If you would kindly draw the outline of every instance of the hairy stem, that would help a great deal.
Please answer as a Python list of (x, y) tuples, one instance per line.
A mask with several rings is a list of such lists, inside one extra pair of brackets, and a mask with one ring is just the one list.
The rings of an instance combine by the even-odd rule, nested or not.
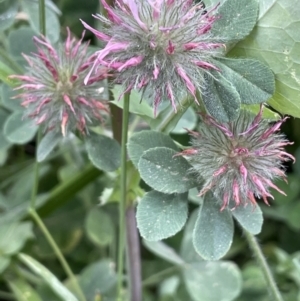
[(283, 299), (279, 290), (276, 284), (273, 276), (269, 266), (264, 256), (255, 236), (248, 232), (248, 231), (244, 230), (245, 235), (249, 245), (252, 250), (257, 261), (264, 275), (266, 281), (273, 301), (283, 301)]
[(130, 205), (126, 211), (126, 221), (127, 243), (127, 252), (128, 264), (129, 282), (131, 301), (142, 301), (142, 282), (141, 275), (140, 244), (135, 215), (135, 205)]
[(79, 285), (75, 276), (67, 262), (60, 249), (56, 243), (45, 225), (42, 220), (39, 216), (34, 209), (30, 208), (29, 212), (32, 217), (43, 233), (46, 239), (53, 250), (56, 256), (60, 262), (66, 274), (70, 280), (73, 286), (73, 287), (81, 301), (86, 301), (86, 299)]
[(126, 148), (128, 132), (129, 107), (130, 94), (125, 92), (124, 97), (124, 103), (122, 119), (122, 130), (121, 153), (121, 184), (120, 182), (121, 197), (119, 205), (119, 234), (118, 257), (118, 300), (121, 301), (122, 299), (123, 270), (124, 268), (124, 253), (125, 237), (126, 233), (125, 228), (126, 230), (125, 218), (126, 210), (127, 188), (127, 155)]

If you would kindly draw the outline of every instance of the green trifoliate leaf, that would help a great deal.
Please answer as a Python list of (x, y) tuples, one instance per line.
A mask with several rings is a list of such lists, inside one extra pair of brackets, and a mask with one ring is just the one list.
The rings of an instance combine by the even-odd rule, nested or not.
[(21, 112), (14, 112), (6, 121), (4, 127), (4, 134), (6, 139), (11, 142), (17, 144), (24, 144), (32, 140), (35, 135), (37, 130), (37, 125), (33, 124), (32, 120), (27, 119), (23, 119), (23, 113)]
[(241, 274), (237, 266), (233, 263), (224, 261), (210, 262), (203, 262), (192, 263), (187, 266), (183, 273), (183, 277), (187, 290), (194, 301), (229, 301), (234, 300), (240, 294), (242, 286), (242, 279)]
[(186, 221), (188, 212), (188, 206), (187, 193), (181, 194), (164, 194), (157, 191), (151, 191), (146, 193), (138, 205), (136, 219), (137, 217), (137, 223), (141, 236), (147, 240), (152, 241), (156, 241), (164, 239), (174, 235), (182, 229)]
[(233, 59), (221, 58), (214, 62), (217, 67), (220, 68), (222, 74), (236, 89), (240, 96), (241, 103), (246, 104), (254, 104), (261, 103), (266, 101), (272, 96), (275, 91), (275, 81), (274, 76), (271, 70), (266, 66), (260, 62), (256, 60), (250, 59)]
[(169, 194), (176, 193), (182, 193), (186, 192), (191, 188), (195, 187), (196, 185), (189, 173), (190, 166), (186, 159), (180, 156), (174, 156), (178, 153), (172, 149), (164, 147), (157, 147), (147, 150), (141, 157), (138, 165), (138, 169), (142, 178), (149, 186), (158, 191)]
[(295, 117), (300, 117), (300, 100), (299, 96), (300, 90), (300, 62), (299, 58), (300, 48), (300, 36), (299, 32), (300, 12), (299, 0), (259, 0), (259, 15), (257, 24), (252, 33), (243, 41), (239, 43), (233, 48), (229, 54), (233, 56), (251, 57), (256, 58), (265, 63), (272, 69), (275, 74), (276, 82), (276, 89), (275, 93), (268, 103), (278, 111), (283, 114), (289, 114)]
[(139, 160), (143, 153), (149, 149), (157, 147), (165, 147), (173, 149), (176, 151), (180, 150), (169, 136), (159, 132), (147, 130), (148, 131), (143, 131), (133, 134), (130, 139), (127, 146), (129, 156), (135, 166), (138, 167)]
[(249, 232), (255, 235), (259, 234), (261, 231), (262, 226), (263, 222), (263, 218), (261, 210), (259, 206), (253, 207), (252, 205), (248, 204), (246, 205), (248, 206), (237, 206), (232, 212), (232, 213), (234, 217), (243, 228)]
[(216, 78), (206, 77), (205, 85), (201, 91), (202, 95), (202, 99), (208, 113), (220, 122), (226, 123), (227, 122), (233, 121), (238, 117), (241, 104), (241, 102), (239, 94), (233, 85), (230, 84), (218, 71), (212, 72)]
[(99, 168), (101, 170), (109, 172), (109, 171), (113, 171), (119, 168), (120, 164), (120, 159), (121, 151), (119, 143), (115, 140), (110, 138), (103, 135), (98, 135), (91, 133), (86, 137), (86, 147), (88, 154), (89, 158), (95, 167)]
[(47, 158), (47, 157), (58, 144), (61, 140), (62, 138), (60, 133), (54, 131), (50, 131), (43, 137), (37, 149), (37, 161), (40, 162), (41, 162)]
[(194, 247), (201, 257), (207, 260), (218, 260), (226, 254), (230, 247), (232, 243), (234, 231), (234, 228), (232, 216), (228, 209), (224, 209), (223, 211), (220, 211), (220, 204), (211, 193), (207, 193), (205, 197), (198, 216), (193, 233), (193, 239)]
[(227, 0), (222, 3), (217, 12), (219, 19), (216, 20), (212, 28), (211, 33), (213, 37), (221, 42), (227, 43), (230, 42), (236, 42), (241, 40), (245, 38), (252, 30), (257, 20), (258, 14), (258, 1), (254, 0)]

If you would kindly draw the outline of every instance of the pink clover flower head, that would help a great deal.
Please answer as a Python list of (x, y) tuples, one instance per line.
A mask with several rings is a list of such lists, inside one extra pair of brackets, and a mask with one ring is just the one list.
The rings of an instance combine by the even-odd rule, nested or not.
[(116, 82), (124, 85), (124, 90), (128, 91), (135, 88), (144, 92), (153, 98), (154, 110), (155, 114), (160, 103), (165, 99), (169, 100), (175, 111), (178, 100), (187, 95), (192, 94), (197, 103), (196, 90), (204, 84), (204, 76), (212, 70), (219, 70), (213, 64), (211, 58), (224, 51), (224, 45), (214, 38), (210, 31), (214, 22), (218, 17), (215, 12), (217, 6), (209, 11), (205, 10), (202, 4), (195, 4), (190, 0), (117, 0), (113, 9), (104, 0), (100, 0), (107, 12), (107, 18), (101, 15), (94, 16), (104, 24), (102, 32), (91, 27), (82, 20), (84, 27), (93, 32), (97, 38), (105, 42), (106, 46), (101, 50), (97, 52), (97, 58), (88, 78), (97, 68), (98, 64), (106, 66), (114, 70), (116, 75)]
[(286, 176), (283, 167), (284, 162), (296, 159), (291, 155), (283, 150), (285, 145), (293, 144), (286, 140), (282, 134), (278, 133), (281, 125), (287, 118), (282, 119), (271, 125), (268, 120), (262, 118), (262, 107), (257, 116), (245, 110), (241, 110), (239, 117), (236, 121), (226, 124), (220, 124), (209, 115), (203, 116), (201, 127), (199, 132), (190, 132), (192, 139), (192, 148), (185, 150), (179, 154), (186, 156), (192, 166), (191, 172), (197, 175), (204, 184), (199, 194), (201, 196), (210, 190), (214, 194), (216, 198), (222, 200), (222, 205), (221, 210), (227, 207), (233, 209), (237, 206), (252, 203), (255, 207), (256, 203), (256, 198), (262, 198), (265, 203), (269, 205), (267, 198), (273, 198), (270, 192), (270, 188), (277, 190), (280, 194), (286, 194), (276, 186), (273, 181), (278, 178), (286, 180)]
[(93, 63), (95, 56), (89, 56), (87, 53), (88, 44), (82, 44), (84, 33), (79, 41), (72, 37), (69, 28), (67, 28), (68, 35), (66, 41), (58, 50), (44, 37), (33, 37), (38, 51), (31, 56), (24, 56), (29, 65), (27, 68), (28, 72), (24, 75), (13, 75), (9, 78), (15, 78), (23, 83), (14, 90), (22, 90), (21, 94), (18, 95), (14, 98), (22, 98), (22, 105), (26, 108), (24, 116), (35, 120), (36, 124), (42, 124), (46, 130), (60, 130), (64, 137), (69, 131), (73, 132), (77, 129), (83, 134), (88, 132), (87, 126), (94, 125), (103, 119), (103, 113), (108, 111), (107, 106), (103, 100), (102, 92), (105, 89), (98, 83), (107, 77), (107, 67), (98, 68), (98, 72), (84, 84), (84, 79), (87, 75), (89, 71), (89, 66)]

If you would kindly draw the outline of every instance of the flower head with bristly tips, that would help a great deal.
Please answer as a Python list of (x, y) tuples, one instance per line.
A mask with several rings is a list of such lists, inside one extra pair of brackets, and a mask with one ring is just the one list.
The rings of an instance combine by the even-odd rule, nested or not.
[(257, 116), (247, 111), (242, 110), (237, 120), (228, 124), (220, 124), (211, 117), (207, 115), (203, 116), (203, 122), (199, 132), (189, 132), (192, 136), (192, 148), (185, 150), (178, 155), (185, 155), (192, 166), (192, 172), (198, 175), (202, 182), (204, 179), (204, 185), (199, 195), (204, 195), (207, 191), (211, 190), (215, 197), (223, 201), (222, 210), (228, 206), (231, 208), (244, 204), (251, 203), (256, 206), (255, 197), (262, 198), (268, 206), (267, 196), (273, 198), (270, 192), (270, 187), (285, 195), (273, 182), (275, 178), (280, 178), (287, 179), (283, 170), (283, 163), (291, 159), (295, 160), (293, 156), (284, 151), (283, 147), (291, 143), (286, 140), (283, 135), (277, 132), (286, 118), (279, 121), (272, 125), (266, 120), (262, 118), (262, 107)]
[(89, 66), (93, 63), (94, 57), (87, 54), (87, 50), (88, 44), (82, 44), (84, 33), (79, 41), (72, 37), (67, 27), (68, 36), (64, 44), (58, 51), (43, 36), (39, 38), (34, 37), (34, 42), (37, 47), (37, 52), (30, 57), (23, 55), (29, 65), (28, 72), (24, 75), (15, 75), (9, 76), (24, 82), (14, 90), (22, 90), (21, 94), (18, 95), (14, 98), (22, 98), (22, 104), (26, 109), (25, 116), (34, 119), (38, 125), (42, 124), (46, 130), (61, 130), (64, 137), (68, 131), (74, 132), (77, 128), (83, 134), (87, 132), (87, 126), (91, 125), (95, 125), (102, 121), (102, 114), (107, 111), (106, 105), (102, 100), (101, 94), (103, 90), (99, 81), (103, 80), (107, 75), (107, 68), (103, 67), (98, 69), (98, 73), (92, 77), (91, 76), (85, 85), (84, 80), (89, 71)]
[(104, 0), (100, 0), (107, 12), (107, 18), (100, 15), (94, 16), (104, 24), (102, 32), (94, 29), (82, 21), (83, 25), (94, 33), (96, 37), (106, 43), (105, 48), (97, 52), (97, 59), (86, 81), (99, 64), (106, 66), (116, 71), (116, 82), (125, 85), (125, 93), (135, 88), (146, 92), (149, 96), (153, 94), (154, 113), (156, 114), (157, 108), (163, 99), (168, 99), (176, 112), (176, 102), (184, 96), (191, 94), (197, 103), (196, 91), (203, 84), (205, 74), (213, 70), (219, 70), (211, 62), (212, 57), (223, 50), (223, 44), (214, 39), (211, 29), (214, 21), (219, 17), (213, 14), (216, 7), (207, 12), (201, 3), (195, 4), (190, 0), (121, 0), (115, 1), (115, 8), (110, 7)]

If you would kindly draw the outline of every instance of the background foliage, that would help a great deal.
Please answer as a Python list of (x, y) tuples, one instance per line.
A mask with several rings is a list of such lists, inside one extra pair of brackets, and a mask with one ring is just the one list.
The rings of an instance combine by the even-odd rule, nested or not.
[[(36, 301), (77, 300), (78, 296), (41, 231), (31, 220), (28, 211), (34, 175), (35, 151), (41, 164), (39, 192), (37, 200), (37, 210), (72, 268), (88, 301), (116, 300), (116, 278), (115, 266), (117, 254), (117, 202), (119, 198), (119, 168), (120, 146), (111, 137), (109, 121), (101, 128), (96, 129), (97, 137), (91, 135), (84, 142), (74, 136), (63, 139), (46, 135), (37, 149), (36, 138), (37, 128), (22, 118), (22, 110), (17, 99), (11, 99), (15, 83), (6, 76), (23, 72), (25, 63), (21, 53), (29, 54), (35, 50), (31, 37), (39, 33), (38, 2), (33, 0), (0, 0), (0, 225), (0, 300)], [(270, 208), (263, 204), (254, 210), (227, 212), (214, 218), (213, 202), (205, 201), (199, 213), (198, 206), (203, 200), (195, 196), (195, 184), (192, 179), (183, 183), (181, 175), (190, 167), (182, 157), (176, 157), (178, 169), (162, 173), (163, 168), (158, 170), (157, 177), (146, 173), (150, 168), (165, 164), (168, 168), (168, 162), (179, 149), (176, 143), (188, 146), (188, 136), (182, 128), (197, 129), (198, 118), (193, 107), (179, 113), (170, 122), (162, 124), (172, 113), (168, 107), (162, 107), (159, 116), (154, 120), (151, 106), (145, 100), (140, 104), (140, 95), (133, 91), (131, 98), (130, 141), (127, 148), (133, 165), (128, 165), (130, 181), (129, 199), (140, 201), (137, 210), (137, 222), (142, 238), (142, 263), (144, 300), (177, 301), (227, 301), (270, 300), (265, 281), (247, 246), (239, 224), (256, 234), (270, 263), (279, 287), (286, 301), (300, 300), (300, 151), (299, 120), (292, 117), (284, 126), (284, 130), (289, 139), (296, 142), (288, 149), (298, 159), (295, 165), (287, 165), (288, 183), (280, 182), (276, 184), (287, 193), (288, 198), (274, 192), (275, 198)], [(276, 75), (276, 92), (268, 102), (277, 112), (265, 109), (265, 117), (275, 121), (281, 113), (300, 118), (300, 5), (298, 0), (259, 0), (259, 16), (257, 25), (247, 38), (228, 49), (228, 56), (236, 58), (255, 58), (268, 65)], [(97, 26), (91, 14), (100, 10), (98, 1), (46, 0), (47, 35), (53, 44), (66, 36), (66, 25), (78, 38), (83, 30), (79, 18)], [(203, 233), (203, 237), (198, 236), (199, 241), (192, 240), (194, 227)], [(87, 32), (86, 39), (92, 39), (93, 51), (99, 46), (91, 34)], [(112, 92), (116, 100), (121, 91), (118, 86)], [(150, 131), (140, 137), (138, 132), (143, 129)], [(213, 233), (215, 240), (209, 241), (208, 233)], [(247, 108), (257, 112), (257, 104)], [(115, 100), (113, 104), (122, 107), (122, 103)], [(167, 135), (150, 130), (164, 130)], [(135, 165), (144, 181), (140, 181)], [(201, 213), (206, 219), (196, 219)], [(207, 5), (219, 1), (205, 1)], [(225, 255), (220, 261), (204, 261), (218, 259)], [(168, 187), (164, 187), (164, 181), (168, 182)], [(152, 211), (147, 210), (150, 202)], [(263, 224), (261, 210), (265, 218)]]

